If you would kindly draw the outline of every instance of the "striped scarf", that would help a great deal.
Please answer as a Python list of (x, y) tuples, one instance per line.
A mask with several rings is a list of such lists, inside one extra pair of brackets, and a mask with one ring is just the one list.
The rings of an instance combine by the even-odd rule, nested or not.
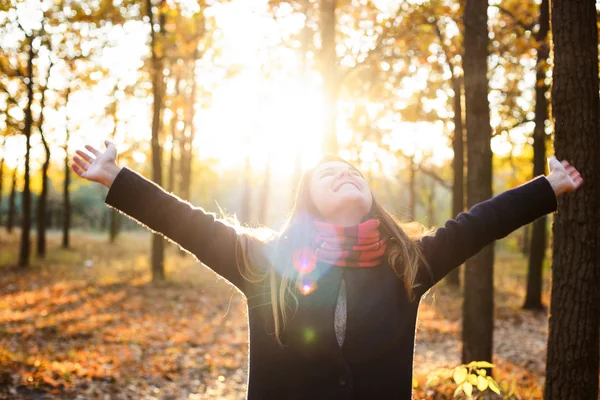
[(379, 230), (380, 222), (375, 219), (370, 219), (358, 225), (349, 227), (342, 227), (319, 221), (314, 222), (316, 233), (313, 246), (316, 261), (344, 267), (373, 267), (380, 264), (386, 249), (386, 238), (382, 237)]

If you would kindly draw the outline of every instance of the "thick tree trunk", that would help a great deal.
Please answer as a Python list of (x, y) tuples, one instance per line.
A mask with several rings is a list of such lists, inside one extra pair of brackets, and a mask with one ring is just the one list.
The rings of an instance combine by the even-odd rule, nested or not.
[(16, 193), (17, 171), (16, 166), (13, 171), (11, 190), (9, 197), (8, 214), (7, 219), (7, 223), (6, 227), (8, 233), (12, 233), (13, 227), (15, 222), (16, 212)]
[[(467, 208), (492, 197), (492, 154), (490, 145), (491, 135), (487, 72), (488, 40), (487, 14), (488, 2), (480, 0), (467, 0), (464, 9), (464, 23), (465, 27), (464, 42), (465, 51), (463, 67), (464, 73), (468, 159), (467, 192)], [(493, 243), (467, 261), (464, 282), (463, 325), (462, 338), (463, 342), (462, 357), (463, 364), (474, 360), (492, 362), (494, 304), (493, 293), (493, 270), (494, 254)]]
[[(462, 86), (460, 78), (452, 78), (452, 85), (454, 93), (453, 103), (454, 119), (453, 117), (454, 125), (453, 148), (454, 153), (453, 166), (453, 174), (452, 213), (453, 218), (464, 211), (464, 140), (462, 116)], [(461, 266), (451, 271), (444, 280), (453, 287), (460, 287), (460, 276)]]
[[(155, 19), (153, 10), (152, 0), (146, 0), (146, 15), (150, 22), (151, 48), (152, 82), (153, 102), (152, 131), (151, 141), (152, 155), (152, 179), (158, 185), (162, 185), (162, 168), (161, 163), (162, 157), (159, 137), (161, 129), (163, 102), (164, 80), (162, 68), (162, 60), (157, 53), (157, 42), (154, 30)], [(164, 266), (164, 240), (159, 234), (153, 234), (152, 239), (151, 261), (152, 277), (152, 281), (161, 281), (165, 279)], [(163, 18), (159, 16), (162, 32), (163, 26)]]
[(25, 169), (24, 176), (24, 185), (22, 199), (21, 241), (18, 265), (22, 268), (29, 268), (31, 240), (30, 236), (31, 222), (31, 202), (30, 179), (30, 159), (32, 124), (33, 126), (32, 105), (34, 100), (33, 79), (33, 67), (34, 55), (33, 42), (34, 38), (33, 35), (28, 35), (28, 51), (27, 74), (28, 79), (27, 88), (27, 105), (25, 109), (25, 114), (24, 133), (26, 137)]
[(559, 160), (566, 159), (578, 169), (585, 181), (579, 191), (558, 197), (559, 210), (555, 217), (553, 227), (554, 240), (552, 274), (552, 286), (550, 310), (545, 396), (545, 400), (598, 400), (599, 373), (600, 285), (600, 210), (599, 206), (600, 190), (600, 109), (598, 70), (598, 34), (594, 1), (552, 0), (551, 19), (554, 48), (554, 63), (552, 93), (552, 110), (555, 121), (555, 145), (556, 155)]
[(323, 149), (325, 153), (337, 154), (338, 150), (338, 146), (336, 132), (336, 125), (337, 115), (336, 108), (339, 82), (336, 49), (336, 18), (335, 13), (337, 4), (337, 0), (320, 0), (320, 14), (319, 18), (321, 38), (320, 67), (323, 80), (325, 100), (324, 134)]
[[(540, 8), (539, 24), (540, 28), (536, 36), (538, 46), (536, 68), (536, 91), (535, 122), (533, 150), (533, 177), (545, 174), (546, 156), (546, 142), (545, 123), (548, 118), (548, 104), (546, 94), (548, 87), (545, 83), (547, 60), (549, 56), (549, 48), (547, 40), (549, 29), (549, 0), (542, 0)], [(534, 222), (530, 242), (526, 236), (525, 241), (529, 243), (529, 261), (526, 296), (523, 309), (542, 310), (542, 270), (547, 241), (546, 234), (547, 217), (543, 216)]]

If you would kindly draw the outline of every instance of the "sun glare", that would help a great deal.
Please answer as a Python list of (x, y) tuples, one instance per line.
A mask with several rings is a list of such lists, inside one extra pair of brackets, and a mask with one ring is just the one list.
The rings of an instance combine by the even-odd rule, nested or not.
[(213, 93), (212, 107), (204, 111), (204, 116), (199, 122), (211, 135), (198, 143), (200, 153), (208, 153), (218, 158), (222, 167), (239, 166), (248, 155), (253, 169), (263, 169), (269, 161), (272, 169), (277, 175), (292, 175), (299, 156), (304, 167), (319, 158), (323, 133), (323, 102), (320, 92), (303, 86), (297, 81), (292, 80), (282, 83), (248, 74), (244, 74), (227, 82)]
[[(220, 29), (218, 67), (212, 59), (197, 61), (198, 97), (194, 119), (196, 134), (194, 145), (197, 158), (218, 160), (217, 169), (242, 168), (248, 156), (253, 170), (260, 171), (270, 164), (272, 173), (281, 177), (292, 176), (299, 161), (303, 169), (313, 164), (320, 158), (324, 131), (324, 98), (317, 71), (310, 71), (312, 75), (302, 80), (297, 49), (279, 45), (283, 38), (298, 28), (298, 20), (281, 14), (276, 21), (267, 12), (267, 1), (234, 0), (229, 3), (215, 5), (210, 11)], [(103, 140), (113, 134), (112, 119), (102, 117), (102, 111), (112, 100), (111, 91), (114, 86), (136, 85), (137, 70), (146, 54), (147, 29), (143, 23), (130, 22), (109, 32), (113, 45), (106, 48), (99, 62), (108, 70), (107, 79), (96, 87), (73, 95), (68, 107), (71, 136), (70, 149), (80, 148), (85, 142), (103, 150)], [(388, 144), (418, 158), (427, 156), (430, 162), (440, 165), (452, 157), (443, 124), (410, 124), (394, 119), (377, 124), (391, 132)], [(114, 141), (118, 144), (134, 140), (135, 162), (144, 162), (150, 154), (151, 97), (147, 96), (127, 96), (120, 95), (117, 114), (119, 120)], [(426, 69), (415, 78), (403, 82), (398, 89), (399, 97), (408, 99), (428, 82)], [(379, 147), (366, 143), (360, 154), (360, 159), (367, 163), (375, 159), (393, 170), (397, 164), (379, 151)], [(338, 140), (342, 146), (353, 140), (354, 127), (341, 122), (344, 118), (343, 99), (339, 101)], [(24, 152), (23, 140), (8, 138), (6, 147), (17, 150), (6, 155), (7, 165), (18, 165), (17, 157)], [(64, 106), (47, 119), (59, 136), (65, 132)], [(238, 73), (225, 77), (224, 66), (237, 66)], [(63, 157), (62, 152), (55, 152), (56, 161)], [(163, 142), (168, 150), (171, 141), (165, 138)], [(167, 112), (164, 119), (167, 124), (170, 118)]]

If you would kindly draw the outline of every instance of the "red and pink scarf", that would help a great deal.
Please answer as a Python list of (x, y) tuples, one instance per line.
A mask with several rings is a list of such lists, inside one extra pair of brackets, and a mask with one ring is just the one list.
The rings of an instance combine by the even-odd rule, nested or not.
[(314, 225), (316, 230), (316, 233), (313, 244), (313, 252), (316, 261), (344, 267), (373, 267), (380, 264), (386, 249), (386, 238), (381, 235), (379, 228), (380, 224), (379, 220), (374, 219), (370, 219), (358, 225), (349, 227), (338, 226), (320, 221), (315, 221)]

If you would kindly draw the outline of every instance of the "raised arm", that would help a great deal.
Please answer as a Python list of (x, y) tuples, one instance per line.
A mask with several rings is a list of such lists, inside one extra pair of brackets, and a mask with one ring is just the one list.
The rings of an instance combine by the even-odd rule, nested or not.
[(576, 190), (583, 181), (577, 170), (565, 161), (561, 163), (551, 156), (549, 163), (551, 172), (549, 176), (539, 176), (520, 186), (502, 193), (486, 201), (476, 204), (467, 212), (460, 213), (455, 219), (448, 220), (443, 227), (438, 228), (433, 235), (422, 238), (419, 243), (433, 275), (433, 282), (426, 272), (422, 273), (423, 285), (420, 290), (421, 294), (440, 280), (453, 269), (459, 266), (486, 246), (496, 240), (501, 239), (520, 227), (534, 221), (540, 217), (557, 210), (557, 197), (563, 193)]
[(113, 144), (106, 142), (107, 149), (103, 154), (89, 145), (85, 147), (92, 155), (79, 150), (74, 158), (73, 169), (78, 175), (86, 179), (101, 183), (109, 188), (105, 202), (134, 219), (154, 232), (160, 233), (190, 252), (199, 260), (240, 289), (243, 289), (243, 278), (236, 264), (236, 246), (239, 239), (235, 228), (217, 219), (214, 214), (206, 212), (201, 208), (196, 207), (167, 192), (153, 182), (127, 168), (119, 168), (116, 164), (116, 150)]

